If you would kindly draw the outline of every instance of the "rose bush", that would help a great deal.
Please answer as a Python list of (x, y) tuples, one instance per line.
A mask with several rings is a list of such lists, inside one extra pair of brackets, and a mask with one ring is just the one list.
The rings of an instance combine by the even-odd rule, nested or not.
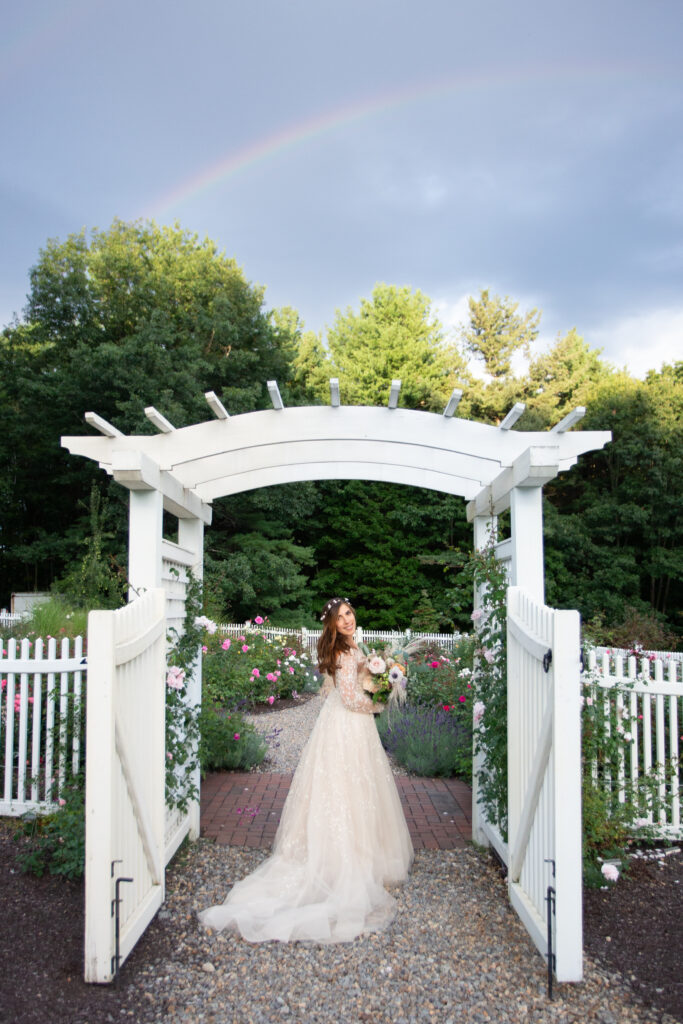
[(302, 648), (301, 641), (295, 637), (271, 637), (257, 627), (263, 623), (261, 616), (256, 616), (253, 624), (236, 637), (228, 637), (205, 628), (203, 651), (203, 691), (212, 704), (228, 708), (252, 706), (261, 703), (272, 703), (279, 698), (288, 698), (296, 694), (317, 689), (320, 681), (308, 651)]

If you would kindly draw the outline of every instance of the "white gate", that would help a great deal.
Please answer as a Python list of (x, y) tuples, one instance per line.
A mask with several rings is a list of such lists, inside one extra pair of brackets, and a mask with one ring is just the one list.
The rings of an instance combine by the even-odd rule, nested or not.
[(118, 611), (91, 611), (88, 623), (89, 660), (87, 688), (86, 756), (85, 981), (110, 982), (163, 901), (165, 856), (165, 662), (166, 642), (165, 593), (161, 588), (152, 590)]
[(508, 588), (508, 883), (510, 900), (542, 955), (548, 955), (548, 907), (555, 910), (550, 916), (555, 975), (559, 981), (579, 981), (582, 977), (582, 860), (580, 706), (580, 619), (577, 611), (556, 611), (534, 601), (519, 587)]

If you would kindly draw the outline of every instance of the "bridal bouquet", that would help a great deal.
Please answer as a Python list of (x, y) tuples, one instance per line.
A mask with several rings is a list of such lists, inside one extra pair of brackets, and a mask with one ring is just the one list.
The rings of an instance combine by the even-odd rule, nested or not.
[(407, 678), (405, 666), (389, 656), (384, 658), (372, 651), (366, 662), (367, 668), (372, 677), (372, 688), (365, 691), (372, 697), (373, 703), (390, 704), (403, 704), (406, 699), (406, 692)]

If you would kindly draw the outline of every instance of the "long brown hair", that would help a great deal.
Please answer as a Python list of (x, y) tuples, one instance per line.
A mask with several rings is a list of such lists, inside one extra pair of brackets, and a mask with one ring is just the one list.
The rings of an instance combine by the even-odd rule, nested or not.
[(321, 617), (323, 624), (323, 632), (317, 643), (318, 672), (334, 677), (337, 666), (337, 661), (340, 654), (352, 649), (348, 639), (337, 632), (336, 624), (342, 605), (347, 605), (355, 615), (355, 610), (351, 602), (344, 598), (332, 598), (326, 604)]

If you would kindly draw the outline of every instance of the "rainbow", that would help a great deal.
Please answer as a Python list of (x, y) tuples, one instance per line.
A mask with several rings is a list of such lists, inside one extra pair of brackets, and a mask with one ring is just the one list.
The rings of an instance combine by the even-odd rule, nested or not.
[[(537, 80), (542, 81), (567, 77), (583, 81), (593, 76), (605, 77), (605, 68), (570, 68), (565, 70), (550, 65), (527, 69), (522, 73), (507, 69), (492, 75), (490, 71), (477, 76), (471, 73), (448, 76), (379, 93), (374, 96), (343, 105), (291, 124), (269, 135), (256, 140), (242, 148), (222, 155), (218, 160), (175, 185), (153, 200), (141, 214), (142, 219), (165, 217), (180, 205), (261, 162), (346, 125), (376, 116), (404, 106), (455, 92), (463, 93), (515, 82), (525, 84)], [(622, 74), (627, 69), (615, 69), (617, 74)]]

